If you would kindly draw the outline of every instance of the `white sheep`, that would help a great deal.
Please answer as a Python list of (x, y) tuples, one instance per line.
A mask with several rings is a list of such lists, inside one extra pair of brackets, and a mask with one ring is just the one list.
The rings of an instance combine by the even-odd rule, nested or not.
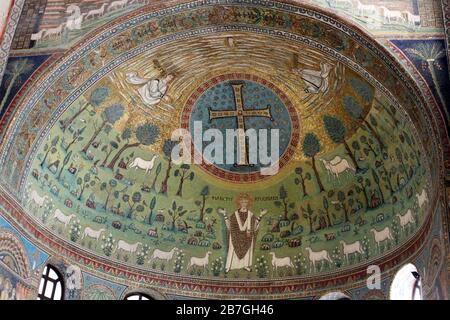
[(127, 4), (129, 0), (120, 0), (112, 2), (110, 6), (109, 6), (107, 10), (108, 12), (111, 11), (118, 9), (120, 9), (124, 8)]
[(357, 241), (351, 244), (347, 244), (343, 241), (340, 241), (340, 243), (343, 247), (343, 252), (345, 256), (347, 261), (348, 261), (349, 255), (355, 253), (363, 254), (364, 252), (361, 244), (360, 241)]
[(41, 197), (37, 192), (38, 191), (33, 190), (31, 193), (30, 197), (30, 201), (32, 201), (39, 206), (39, 208), (43, 207), (45, 203), (45, 201), (49, 199), (48, 196), (45, 195)]
[(377, 245), (378, 249), (380, 248), (380, 243), (386, 240), (393, 240), (389, 227), (385, 227), (383, 230), (379, 231), (376, 231), (378, 230), (372, 228), (370, 231), (371, 232), (374, 234), (374, 238)]
[(309, 254), (309, 260), (313, 267), (314, 270), (315, 268), (315, 264), (320, 261), (325, 260), (329, 262), (330, 263), (332, 263), (332, 261), (330, 257), (328, 252), (325, 250), (320, 251), (316, 252), (311, 249), (310, 247), (306, 247), (305, 249)]
[(136, 158), (132, 161), (130, 165), (129, 164), (130, 169), (132, 168), (145, 170), (146, 175), (154, 166), (155, 159), (159, 156), (158, 155), (154, 155), (151, 160), (145, 160), (139, 157)]
[(201, 258), (195, 257), (191, 257), (190, 262), (188, 266), (188, 268), (194, 266), (196, 266), (206, 268), (206, 267), (209, 263), (209, 255), (211, 255), (211, 253), (212, 252), (208, 251), (205, 256), (206, 257)]
[(121, 250), (129, 252), (130, 254), (134, 254), (137, 250), (138, 246), (143, 244), (141, 242), (137, 242), (133, 244), (130, 244), (126, 242), (123, 240), (119, 240), (117, 244), (116, 250)]
[(71, 219), (75, 217), (74, 213), (68, 216), (64, 215), (61, 210), (57, 208), (54, 213), (53, 218), (62, 223), (63, 224), (65, 229), (69, 223), (70, 223)]
[(421, 209), (422, 207), (425, 203), (426, 202), (428, 202), (428, 197), (427, 193), (425, 189), (423, 189), (421, 194), (416, 194), (416, 196), (418, 200), (418, 204)]
[(414, 223), (414, 218), (411, 209), (408, 209), (408, 210), (405, 215), (398, 214), (396, 215), (399, 219), (400, 225), (403, 230), (409, 223)]
[(174, 253), (179, 249), (175, 247), (173, 249), (168, 252), (157, 249), (155, 249), (152, 255), (152, 259), (157, 259), (166, 260), (168, 263), (173, 257)]
[(100, 237), (102, 232), (106, 231), (105, 229), (95, 230), (89, 227), (86, 227), (84, 230), (84, 232), (82, 238), (83, 240), (85, 237), (89, 237), (94, 239), (97, 241), (98, 241)]
[(272, 263), (273, 271), (276, 272), (277, 268), (282, 267), (287, 267), (294, 268), (294, 266), (292, 262), (290, 257), (278, 258), (276, 256), (274, 252), (270, 252), (270, 254), (272, 257)]
[(91, 10), (88, 12), (85, 19), (87, 20), (88, 18), (98, 16), (102, 16), (104, 15), (105, 9), (107, 5), (105, 2), (100, 8)]

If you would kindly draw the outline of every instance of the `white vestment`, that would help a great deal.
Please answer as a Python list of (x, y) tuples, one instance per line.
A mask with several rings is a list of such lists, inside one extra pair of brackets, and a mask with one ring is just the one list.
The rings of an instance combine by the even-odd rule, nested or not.
[(163, 80), (157, 79), (144, 79), (139, 77), (134, 73), (128, 73), (126, 76), (126, 81), (131, 84), (138, 85), (144, 85), (138, 89), (138, 92), (141, 97), (143, 101), (146, 105), (151, 106), (158, 104), (167, 91), (167, 82)]
[[(233, 235), (230, 233), (228, 244), (228, 251), (225, 270), (228, 272), (229, 270), (247, 268), (251, 268), (252, 264), (255, 237), (252, 237), (252, 242), (247, 252), (243, 258), (239, 259), (235, 252), (232, 240)], [(239, 227), (240, 231), (251, 231), (251, 223), (253, 215), (252, 211), (247, 211), (247, 217), (246, 221), (241, 221), (238, 210), (236, 210), (234, 214), (235, 214)], [(256, 219), (254, 231), (258, 230), (260, 220)], [(225, 220), (228, 230), (230, 230), (230, 221), (227, 219)]]
[(317, 93), (321, 92), (326, 93), (328, 92), (329, 84), (329, 74), (332, 68), (331, 64), (325, 63), (320, 64), (321, 69), (317, 70), (303, 69), (299, 71), (300, 76), (304, 81), (307, 86), (308, 93)]

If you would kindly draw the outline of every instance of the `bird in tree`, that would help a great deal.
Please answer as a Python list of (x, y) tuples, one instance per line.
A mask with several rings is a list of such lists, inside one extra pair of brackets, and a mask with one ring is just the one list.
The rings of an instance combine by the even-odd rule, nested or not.
[(89, 106), (90, 105), (94, 107), (94, 108), (98, 107), (107, 99), (110, 94), (110, 89), (106, 87), (100, 87), (93, 90), (88, 100), (71, 118), (64, 120), (60, 121), (61, 126), (61, 130), (64, 132), (78, 116), (86, 110)]
[(107, 124), (111, 126), (113, 126), (117, 121), (121, 119), (124, 114), (124, 107), (120, 104), (113, 104), (104, 110), (103, 110), (101, 114), (102, 121), (100, 127), (96, 128), (91, 138), (81, 151), (86, 154), (86, 153), (90, 146), (94, 141), (102, 130), (104, 130)]
[(108, 165), (107, 168), (114, 169), (116, 163), (124, 152), (128, 149), (141, 146), (142, 145), (148, 146), (153, 144), (156, 140), (159, 135), (159, 128), (155, 125), (150, 123), (146, 123), (138, 126), (136, 130), (135, 136), (136, 142), (130, 142), (128, 139), (126, 144), (122, 146), (120, 150), (116, 154)]
[(362, 171), (358, 164), (350, 148), (345, 139), (346, 133), (346, 128), (341, 120), (333, 116), (325, 115), (323, 119), (326, 131), (331, 140), (336, 144), (343, 144), (348, 154), (357, 170)]
[(311, 133), (307, 133), (305, 136), (303, 143), (303, 152), (305, 156), (311, 158), (312, 160), (312, 165), (319, 188), (320, 192), (321, 192), (325, 191), (324, 187), (321, 181), (320, 176), (317, 169), (316, 164), (315, 156), (319, 153), (320, 149), (320, 142), (315, 134)]
[(351, 118), (357, 121), (362, 121), (370, 131), (377, 141), (379, 145), (381, 150), (385, 150), (386, 148), (379, 134), (372, 125), (365, 117), (364, 109), (353, 97), (349, 96), (343, 96), (343, 104), (345, 111), (349, 114)]

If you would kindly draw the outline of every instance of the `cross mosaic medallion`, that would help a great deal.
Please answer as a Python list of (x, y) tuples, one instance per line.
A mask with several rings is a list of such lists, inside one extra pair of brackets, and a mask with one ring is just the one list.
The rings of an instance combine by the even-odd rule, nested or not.
[[(278, 155), (277, 160), (279, 168), (283, 167), (291, 158), (298, 144), (299, 136), (299, 121), (296, 111), (287, 96), (277, 87), (268, 81), (258, 76), (247, 74), (235, 73), (217, 76), (207, 81), (194, 91), (188, 100), (182, 115), (182, 128), (188, 130), (193, 138), (194, 153), (197, 158), (202, 157), (202, 168), (218, 178), (235, 182), (253, 182), (264, 178), (260, 171), (268, 164), (263, 160), (264, 155), (270, 156), (275, 147)], [(205, 139), (205, 132), (213, 129), (223, 137), (222, 149), (215, 153), (204, 152), (213, 139)], [(225, 137), (235, 131), (234, 141), (230, 144)], [(259, 142), (267, 138), (267, 145), (262, 151)], [(254, 132), (257, 138), (253, 140), (247, 134), (250, 130)], [(275, 138), (279, 146), (271, 146)], [(195, 139), (200, 135), (204, 137), (201, 141)]]

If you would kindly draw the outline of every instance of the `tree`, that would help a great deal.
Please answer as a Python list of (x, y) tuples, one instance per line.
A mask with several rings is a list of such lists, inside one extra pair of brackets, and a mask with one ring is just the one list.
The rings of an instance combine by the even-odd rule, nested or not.
[[(353, 120), (358, 121), (362, 121), (373, 135), (377, 141), (381, 149), (383, 150), (386, 148), (380, 136), (376, 130), (375, 130), (370, 122), (366, 120), (365, 115), (364, 109), (362, 107), (353, 97), (349, 96), (343, 96), (343, 105), (345, 110)], [(368, 116), (370, 119), (374, 118), (373, 115)], [(376, 124), (376, 119), (375, 122)]]
[(40, 164), (41, 168), (44, 166), (42, 165), (44, 165), (49, 153), (51, 152), (53, 154), (57, 152), (56, 145), (58, 144), (59, 140), (59, 136), (57, 136), (53, 138), (50, 144), (51, 145), (45, 144), (44, 148), (44, 152), (46, 152), (43, 159)]
[(130, 197), (126, 198), (128, 199), (126, 201), (122, 196), (122, 200), (126, 202), (127, 203), (130, 210), (128, 212), (128, 219), (131, 219), (133, 216), (134, 208), (137, 204), (141, 202), (142, 196), (143, 195), (139, 192), (134, 192), (132, 196), (131, 197), (131, 203), (130, 201)]
[(91, 94), (89, 99), (70, 119), (60, 121), (62, 131), (64, 132), (78, 116), (86, 110), (89, 106), (90, 105), (94, 107), (94, 108), (100, 106), (107, 98), (110, 94), (110, 89), (106, 87), (100, 87), (95, 89), (91, 92)]
[(321, 192), (325, 190), (321, 181), (316, 165), (315, 157), (318, 153), (320, 150), (320, 142), (315, 134), (311, 133), (307, 133), (305, 136), (303, 143), (303, 152), (305, 156), (311, 158), (312, 160), (312, 166), (315, 174), (316, 180), (319, 186), (319, 192)]
[(366, 208), (370, 208), (370, 204), (369, 197), (366, 190), (366, 185), (363, 183), (365, 182), (363, 176), (358, 176), (357, 181), (360, 184), (361, 190), (363, 193), (366, 206)]
[(63, 164), (61, 168), (57, 177), (57, 180), (60, 180), (61, 175), (63, 170), (64, 170), (65, 167), (68, 163), (71, 157), (72, 153), (72, 151), (69, 151), (66, 155), (63, 161)]
[(72, 139), (65, 148), (66, 153), (67, 152), (75, 142), (81, 142), (84, 138), (82, 135), (86, 127), (83, 127), (83, 128), (75, 130), (72, 135)]
[(446, 105), (446, 100), (444, 96), (441, 91), (440, 82), (437, 76), (436, 69), (439, 65), (439, 60), (446, 56), (446, 50), (440, 43), (436, 42), (421, 42), (414, 48), (408, 48), (404, 50), (411, 55), (413, 59), (421, 61), (423, 65), (427, 68), (431, 76), (434, 88), (435, 88), (441, 102), (447, 114), (447, 119), (450, 119), (449, 115), (445, 107)]
[(372, 170), (372, 176), (374, 181), (377, 185), (381, 198), (383, 205), (385, 202), (384, 195), (382, 191), (382, 189), (380, 183), (380, 179), (378, 175), (374, 169), (372, 167), (371, 172)]
[(24, 59), (18, 59), (14, 61), (7, 65), (5, 72), (5, 84), (7, 81), (8, 85), (2, 99), (0, 105), (0, 110), (4, 110), (6, 106), (6, 103), (17, 80), (22, 74), (26, 74), (33, 70), (34, 66), (31, 60), (26, 58)]
[(155, 170), (155, 175), (151, 186), (150, 189), (151, 190), (154, 192), (156, 189), (156, 182), (159, 175), (161, 171), (162, 168), (162, 164), (163, 163), (159, 162)]
[(81, 151), (86, 154), (86, 153), (90, 146), (94, 141), (97, 137), (100, 132), (105, 129), (106, 124), (112, 126), (123, 116), (124, 112), (124, 107), (120, 104), (113, 104), (102, 111), (101, 115), (102, 121), (99, 127), (97, 129), (95, 124), (94, 127), (94, 132), (91, 138)]
[[(118, 134), (116, 137), (117, 142), (112, 141), (110, 144), (114, 142), (115, 143), (111, 145), (110, 151), (107, 158), (102, 164), (103, 167), (107, 165), (106, 164), (107, 160), (114, 150), (117, 150), (119, 147), (119, 143), (123, 142), (121, 141), (125, 141), (125, 142), (124, 146), (129, 143), (129, 141), (133, 134), (130, 128), (125, 128), (122, 132), (120, 136)], [(117, 149), (116, 147), (117, 145)]]
[(188, 164), (182, 164), (180, 167), (180, 169), (175, 170), (174, 175), (176, 177), (180, 176), (180, 180), (178, 188), (176, 195), (181, 197), (182, 195), (182, 190), (185, 179), (187, 179), (190, 181), (192, 181), (193, 180), (195, 175), (192, 171), (189, 173), (190, 167)]
[[(151, 200), (149, 205), (148, 206), (150, 210), (149, 216), (148, 217), (148, 221), (149, 225), (152, 225), (152, 220), (153, 212), (155, 208), (156, 204), (156, 196), (154, 196)], [(144, 203), (145, 205), (145, 200)]]
[(358, 141), (353, 141), (351, 145), (353, 150), (354, 150), (353, 154), (356, 159), (357, 157), (356, 153), (361, 150), (361, 147)]
[(105, 166), (108, 159), (113, 151), (118, 149), (119, 146), (117, 142), (115, 141), (110, 141), (109, 146), (108, 145), (104, 145), (102, 149), (100, 150), (106, 153), (106, 155), (101, 165), (101, 167), (103, 167)]
[(195, 201), (195, 203), (200, 209), (199, 220), (197, 221), (205, 223), (204, 222), (204, 214), (207, 213), (209, 213), (208, 214), (212, 212), (212, 208), (207, 208), (206, 205), (206, 200), (208, 199), (209, 193), (209, 186), (206, 186), (201, 190), (200, 195), (202, 198), (202, 200), (200, 201)]
[(170, 216), (172, 221), (171, 220), (172, 227), (171, 227), (174, 232), (175, 229), (176, 221), (187, 213), (187, 209), (186, 211), (183, 206), (177, 206), (176, 201), (173, 201), (172, 206), (168, 211), (169, 215)]
[(113, 170), (117, 161), (118, 161), (121, 156), (127, 149), (140, 146), (141, 145), (147, 145), (145, 146), (152, 145), (156, 140), (159, 135), (159, 128), (153, 124), (147, 123), (141, 125), (137, 127), (135, 137), (136, 135), (137, 142), (132, 143), (128, 140), (116, 154), (111, 161), (107, 167)]
[(312, 226), (314, 218), (315, 218), (314, 214), (314, 210), (312, 210), (311, 206), (308, 202), (307, 207), (306, 211), (303, 207), (301, 207), (301, 211), (303, 212), (303, 217), (308, 220), (309, 224), (309, 230), (310, 228), (309, 234), (310, 234), (314, 233), (313, 226)]
[(295, 173), (300, 177), (294, 179), (294, 181), (296, 185), (300, 185), (301, 187), (303, 197), (307, 196), (308, 195), (305, 184), (305, 180), (311, 180), (311, 175), (308, 171), (305, 175), (302, 167), (298, 167), (295, 169)]
[(401, 165), (402, 170), (406, 175), (407, 171), (406, 166), (405, 166), (403, 158), (403, 155), (400, 149), (401, 148), (396, 148), (395, 151), (396, 157), (399, 162)]
[(295, 206), (295, 202), (293, 202), (289, 203), (288, 195), (286, 190), (284, 186), (281, 186), (279, 190), (279, 199), (281, 199), (281, 201), (275, 201), (274, 203), (278, 208), (283, 207), (284, 220), (287, 221), (289, 221), (288, 216), (288, 208), (289, 208), (293, 209)]
[(91, 186), (95, 185), (95, 181), (91, 181), (91, 175), (88, 173), (86, 173), (83, 178), (79, 177), (78, 179), (77, 177), (77, 183), (80, 187), (81, 188), (78, 196), (78, 200), (82, 200), (82, 196), (85, 190)]
[(368, 83), (364, 82), (357, 78), (350, 78), (350, 83), (352, 87), (356, 94), (357, 94), (362, 98), (365, 103), (371, 103), (373, 99), (374, 95), (373, 96), (373, 91), (368, 84)]
[(166, 195), (167, 193), (168, 185), (168, 181), (172, 167), (172, 151), (175, 146), (176, 146), (177, 142), (175, 141), (169, 140), (165, 140), (162, 150), (165, 157), (168, 162), (168, 163), (165, 176), (161, 184), (160, 193)]
[(324, 115), (323, 119), (326, 131), (331, 140), (336, 144), (344, 144), (344, 146), (355, 167), (358, 171), (361, 170), (352, 152), (345, 139), (346, 131), (345, 127), (342, 121), (334, 116)]
[(114, 179), (112, 179), (108, 182), (110, 183), (103, 182), (100, 186), (100, 190), (102, 191), (106, 191), (107, 195), (105, 202), (103, 206), (104, 209), (107, 210), (108, 204), (110, 197), (114, 190), (117, 186), (117, 181)]
[(338, 197), (339, 203), (336, 205), (338, 210), (342, 208), (344, 210), (344, 214), (345, 222), (349, 222), (349, 211), (351, 206), (350, 201), (351, 200), (351, 203), (353, 203), (353, 199), (351, 199), (349, 199), (349, 203), (350, 207), (347, 205), (346, 200), (346, 196), (344, 192), (343, 191), (339, 191), (337, 195)]
[(367, 138), (365, 135), (361, 135), (363, 136), (360, 136), (360, 142), (364, 144), (367, 147), (365, 148), (364, 149), (364, 153), (365, 153), (367, 157), (371, 151), (372, 152), (376, 158), (378, 155), (378, 154), (374, 148), (372, 147), (373, 141), (371, 138)]
[(327, 218), (328, 226), (330, 226), (331, 227), (332, 225), (330, 217), (329, 206), (328, 198), (327, 196), (323, 196), (323, 206), (325, 210), (326, 218)]
[[(392, 178), (395, 174), (395, 169), (393, 167), (392, 169), (388, 171), (385, 167), (384, 165), (380, 167), (380, 170), (382, 175), (382, 179), (387, 185), (389, 188), (391, 197), (395, 192), (391, 181)], [(392, 170), (393, 168), (394, 170)]]

